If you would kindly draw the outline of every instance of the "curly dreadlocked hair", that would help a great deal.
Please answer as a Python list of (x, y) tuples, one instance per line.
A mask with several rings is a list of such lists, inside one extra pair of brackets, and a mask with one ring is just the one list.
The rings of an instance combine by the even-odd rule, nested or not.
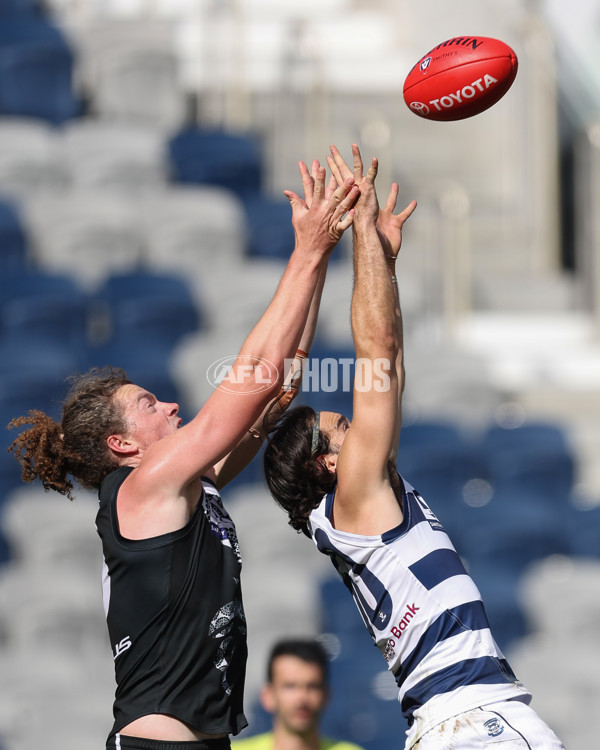
[(315, 410), (307, 406), (299, 406), (290, 410), (283, 416), (267, 443), (264, 454), (264, 469), (268, 487), (277, 504), (288, 513), (290, 526), (295, 529), (309, 536), (307, 523), (310, 512), (319, 505), (324, 495), (333, 490), (337, 476), (316, 460), (317, 456), (329, 453), (330, 449), (328, 436), (319, 430), (317, 445), (312, 449), (312, 434), (316, 416)]
[(73, 484), (67, 475), (74, 477), (81, 486), (87, 489), (98, 489), (104, 477), (117, 467), (105, 441), (108, 435), (126, 432), (126, 422), (123, 414), (113, 397), (120, 387), (131, 382), (122, 369), (106, 367), (101, 369), (95, 368), (83, 374), (75, 375), (70, 378), (71, 388), (64, 403), (61, 422), (57, 422), (42, 411), (30, 410), (27, 415), (13, 419), (7, 427), (11, 428), (32, 425), (15, 439), (8, 450), (13, 452), (22, 467), (22, 477), (25, 482), (31, 482), (39, 477), (46, 491), (52, 489), (72, 499)]

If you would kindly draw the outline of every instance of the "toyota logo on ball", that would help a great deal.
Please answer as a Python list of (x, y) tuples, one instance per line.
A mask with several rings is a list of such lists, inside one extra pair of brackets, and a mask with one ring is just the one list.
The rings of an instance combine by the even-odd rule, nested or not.
[(425, 104), (421, 102), (415, 101), (410, 103), (410, 108), (418, 114), (425, 115), (429, 114), (429, 107)]

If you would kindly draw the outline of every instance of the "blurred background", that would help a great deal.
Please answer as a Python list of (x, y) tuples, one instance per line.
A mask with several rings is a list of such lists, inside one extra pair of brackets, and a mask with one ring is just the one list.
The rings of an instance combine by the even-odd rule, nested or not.
[[(198, 410), (212, 389), (205, 376), (209, 363), (235, 352), (271, 297), (294, 242), (284, 188), (300, 189), (297, 160), (324, 159), (332, 142), (349, 158), (352, 141), (380, 159), (380, 195), (396, 179), (403, 206), (414, 197), (420, 206), (407, 227), (398, 273), (405, 320), (407, 383), (399, 468), (433, 506), (480, 588), (497, 639), (517, 674), (534, 692), (533, 706), (572, 750), (595, 746), (594, 712), (600, 697), (598, 632), (600, 628), (600, 192), (600, 10), (594, 0), (457, 0), (452, 3), (396, 0), (0, 0), (0, 414), (3, 424), (35, 407), (58, 417), (67, 374), (96, 365), (117, 365), (164, 400), (178, 400), (186, 416)], [(0, 457), (0, 749), (92, 750), (102, 746), (112, 723), (113, 670), (101, 601), (100, 546), (94, 527), (97, 497), (81, 491), (75, 503), (21, 483), (17, 463), (5, 450), (14, 435), (5, 429)], [(240, 535), (250, 650), (246, 701), (252, 734), (269, 726), (256, 700), (270, 644), (281, 635), (319, 635), (331, 653), (333, 697), (324, 730), (373, 750), (403, 746), (403, 724), (394, 683), (329, 562), (290, 529), (266, 492), (258, 460), (223, 493)], [(497, 105), (473, 119), (452, 123), (428, 122), (413, 115), (402, 102), (402, 83), (411, 66), (429, 49), (458, 34), (498, 37), (513, 47), (520, 62), (515, 84)], [(313, 358), (352, 358), (349, 318), (351, 271), (349, 242), (342, 242), (330, 264)], [(351, 414), (350, 393), (314, 390), (298, 400)]]

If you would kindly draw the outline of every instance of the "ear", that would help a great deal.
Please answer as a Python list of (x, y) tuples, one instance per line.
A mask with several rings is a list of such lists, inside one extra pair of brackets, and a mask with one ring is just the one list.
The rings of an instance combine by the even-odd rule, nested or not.
[(274, 714), (276, 711), (275, 699), (273, 693), (271, 684), (267, 682), (261, 689), (260, 696), (260, 700), (263, 707), (268, 713)]
[(110, 450), (119, 457), (128, 456), (137, 453), (138, 449), (136, 445), (130, 441), (126, 440), (122, 435), (110, 435), (107, 439), (107, 444)]
[(331, 473), (335, 474), (337, 469), (337, 464), (338, 454), (329, 453), (318, 456), (316, 460), (327, 470)]

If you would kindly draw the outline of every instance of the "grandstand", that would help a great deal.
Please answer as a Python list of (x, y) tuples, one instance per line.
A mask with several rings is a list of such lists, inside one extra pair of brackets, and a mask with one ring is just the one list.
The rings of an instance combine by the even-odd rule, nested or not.
[[(449, 7), (431, 0), (306, 0), (302, 5), (274, 0), (0, 0), (0, 413), (2, 424), (34, 407), (57, 416), (68, 373), (96, 365), (125, 366), (133, 379), (193, 414), (211, 391), (204, 374), (211, 361), (235, 353), (271, 295), (294, 243), (283, 188), (298, 189), (297, 160), (323, 159), (331, 142), (346, 154), (352, 141), (381, 158), (380, 185), (399, 181), (401, 200), (417, 199), (419, 207), (406, 230), (398, 274), (405, 321), (407, 383), (399, 468), (433, 505), (481, 590), (497, 638), (517, 674), (534, 691), (534, 707), (570, 748), (594, 747), (596, 732), (588, 718), (600, 689), (595, 667), (600, 604), (593, 596), (600, 580), (600, 229), (600, 30), (593, 14), (573, 13), (573, 28), (555, 0), (458, 0)], [(111, 724), (113, 674), (101, 600), (100, 547), (94, 527), (97, 498), (82, 491), (75, 503), (21, 483), (16, 462), (5, 450), (13, 436), (5, 429), (0, 454), (0, 750), (90, 750), (102, 747)], [(223, 493), (240, 536), (250, 651), (246, 704), (253, 734), (267, 726), (257, 698), (269, 645), (281, 635), (320, 635), (332, 656), (333, 699), (324, 729), (372, 750), (401, 745), (402, 722), (394, 684), (328, 561), (292, 532), (264, 489), (258, 460)], [(513, 88), (495, 107), (471, 120), (443, 124), (416, 118), (401, 101), (404, 76), (423, 52), (445, 39), (464, 32), (501, 38), (516, 50), (521, 65)], [(353, 357), (348, 316), (352, 276), (349, 242), (341, 242), (328, 274), (313, 357)], [(351, 412), (350, 394), (306, 393), (298, 397), (310, 404), (335, 402)]]

